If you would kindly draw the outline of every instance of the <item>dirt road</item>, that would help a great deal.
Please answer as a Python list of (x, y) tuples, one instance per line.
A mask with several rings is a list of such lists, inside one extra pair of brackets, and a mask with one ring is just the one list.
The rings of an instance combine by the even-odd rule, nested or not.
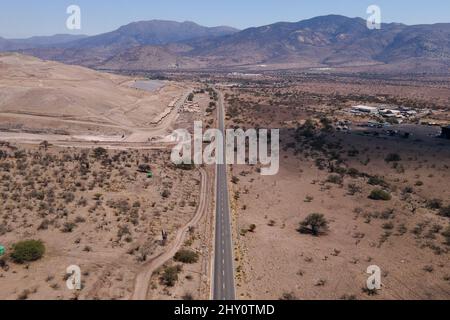
[(131, 300), (146, 300), (148, 294), (149, 284), (154, 271), (156, 270), (173, 257), (177, 251), (181, 248), (191, 227), (196, 226), (207, 211), (208, 205), (208, 195), (211, 190), (210, 180), (207, 173), (204, 169), (200, 168), (201, 180), (200, 201), (195, 215), (191, 221), (182, 228), (178, 230), (174, 240), (170, 243), (164, 252), (150, 258), (143, 266), (141, 271), (137, 275), (135, 279), (134, 291)]

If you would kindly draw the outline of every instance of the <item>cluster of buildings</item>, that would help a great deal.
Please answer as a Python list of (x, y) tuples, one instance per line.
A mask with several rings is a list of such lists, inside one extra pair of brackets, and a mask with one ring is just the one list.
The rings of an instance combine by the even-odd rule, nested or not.
[(430, 110), (425, 109), (420, 111), (420, 113), (410, 108), (401, 106), (397, 108), (392, 108), (385, 106), (374, 107), (374, 106), (357, 105), (351, 108), (350, 113), (357, 115), (367, 115), (380, 116), (387, 119), (392, 118), (390, 119), (395, 119), (399, 122), (401, 122), (405, 119), (409, 119), (417, 117), (418, 115), (423, 116), (430, 114)]
[(201, 111), (198, 103), (186, 102), (181, 108), (182, 113), (183, 112), (194, 113), (199, 113)]
[[(403, 106), (394, 108), (383, 106), (376, 107), (372, 106), (358, 105), (351, 108), (350, 113), (354, 115), (369, 116), (374, 117), (378, 121), (368, 121), (366, 125), (367, 127), (381, 128), (385, 127), (389, 123), (393, 123), (388, 119), (395, 119), (395, 123), (401, 123), (405, 120), (421, 118), (431, 114), (431, 110), (427, 109), (422, 109), (418, 111)], [(442, 127), (441, 136), (439, 137), (446, 139), (450, 139), (450, 125)], [(337, 127), (341, 128), (341, 130), (346, 130), (345, 124), (338, 123)], [(421, 121), (420, 124), (437, 125), (439, 123), (430, 123)], [(386, 122), (378, 122), (383, 118)]]

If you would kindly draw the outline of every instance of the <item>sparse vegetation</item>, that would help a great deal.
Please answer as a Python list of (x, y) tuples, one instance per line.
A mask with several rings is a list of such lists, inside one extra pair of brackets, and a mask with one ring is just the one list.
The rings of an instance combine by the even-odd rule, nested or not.
[(450, 224), (442, 233), (442, 234), (445, 239), (445, 244), (450, 246)]
[(401, 161), (401, 158), (399, 154), (395, 153), (391, 153), (386, 156), (385, 161), (389, 163), (390, 162), (397, 162)]
[(440, 209), (441, 208), (443, 203), (441, 199), (433, 198), (435, 199), (432, 199), (428, 200), (426, 204), (427, 208), (434, 210)]
[(335, 175), (332, 175), (328, 176), (327, 180), (326, 181), (330, 183), (341, 185), (343, 183), (343, 179), (342, 176), (334, 174)]
[(177, 266), (168, 266), (164, 268), (163, 273), (161, 277), (163, 284), (169, 287), (173, 287), (178, 280), (178, 275), (181, 271), (182, 269), (180, 265), (175, 265)]
[(449, 205), (445, 207), (443, 207), (439, 210), (439, 214), (444, 217), (450, 218), (450, 205)]
[(278, 299), (280, 300), (287, 301), (291, 301), (298, 300), (298, 299), (293, 292), (284, 292), (280, 298)]

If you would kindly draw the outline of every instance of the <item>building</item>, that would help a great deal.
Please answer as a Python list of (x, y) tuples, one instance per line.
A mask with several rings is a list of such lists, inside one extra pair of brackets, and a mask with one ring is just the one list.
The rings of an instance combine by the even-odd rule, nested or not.
[(442, 126), (442, 130), (441, 137), (446, 139), (450, 139), (450, 124), (449, 126), (443, 127)]
[(352, 107), (352, 112), (357, 113), (363, 113), (374, 114), (378, 113), (378, 108), (369, 106), (359, 105), (357, 106)]

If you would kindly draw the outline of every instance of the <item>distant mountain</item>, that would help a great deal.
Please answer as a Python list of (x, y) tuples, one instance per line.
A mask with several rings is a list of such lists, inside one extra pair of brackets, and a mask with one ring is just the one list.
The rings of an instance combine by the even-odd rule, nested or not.
[(0, 37), (0, 51), (14, 51), (26, 49), (44, 47), (62, 45), (74, 41), (89, 37), (85, 35), (58, 34), (51, 36), (37, 36), (25, 39), (5, 39)]
[(352, 18), (336, 15), (328, 15), (297, 22), (281, 22), (265, 26), (250, 28), (240, 31), (227, 27), (206, 28), (191, 22), (182, 23), (157, 20), (133, 23), (122, 27), (112, 32), (59, 45), (29, 49), (22, 52), (44, 58), (101, 69), (124, 70), (138, 70), (145, 71), (167, 69), (212, 68), (281, 69), (327, 67), (374, 67), (405, 72), (450, 72), (450, 24), (442, 24), (409, 26), (396, 23), (382, 24), (381, 30), (369, 30), (366, 25), (366, 21), (360, 18)]
[(237, 32), (239, 30), (229, 27), (207, 27), (201, 26), (192, 22), (180, 22), (157, 20), (151, 20), (131, 23), (111, 32), (91, 37), (71, 43), (70, 47), (84, 48), (89, 47), (106, 47), (110, 46), (117, 47), (121, 47), (157, 45), (163, 45), (198, 38), (215, 37), (227, 35)]
[(293, 23), (282, 22), (266, 26), (248, 29), (233, 35), (196, 44), (192, 54), (210, 57), (217, 57), (243, 64), (262, 63), (290, 63), (302, 60), (311, 61), (318, 65), (339, 65), (349, 63), (353, 64), (374, 62), (374, 57), (381, 54), (397, 35), (408, 27), (398, 24), (383, 24), (381, 30), (369, 30), (366, 25), (366, 21), (360, 18), (349, 18), (341, 16), (330, 15)]
[(418, 25), (405, 28), (401, 32), (397, 33), (394, 39), (384, 48), (382, 52), (374, 57), (377, 59), (385, 62), (389, 62), (415, 58), (429, 59), (445, 61), (450, 61), (450, 24), (435, 24), (433, 25)]
[[(69, 42), (59, 45), (42, 46), (37, 48), (26, 48), (19, 52), (33, 55), (43, 59), (54, 60), (72, 64), (77, 64), (92, 67), (98, 67), (117, 56), (116, 61), (125, 61), (120, 57), (136, 48), (151, 46), (157, 46), (174, 44), (188, 41), (196, 39), (201, 39), (205, 40), (232, 34), (240, 30), (225, 26), (213, 27), (204, 27), (192, 22), (179, 22), (159, 20), (151, 20), (131, 23), (121, 27), (114, 31)], [(150, 65), (155, 65), (156, 61)]]

